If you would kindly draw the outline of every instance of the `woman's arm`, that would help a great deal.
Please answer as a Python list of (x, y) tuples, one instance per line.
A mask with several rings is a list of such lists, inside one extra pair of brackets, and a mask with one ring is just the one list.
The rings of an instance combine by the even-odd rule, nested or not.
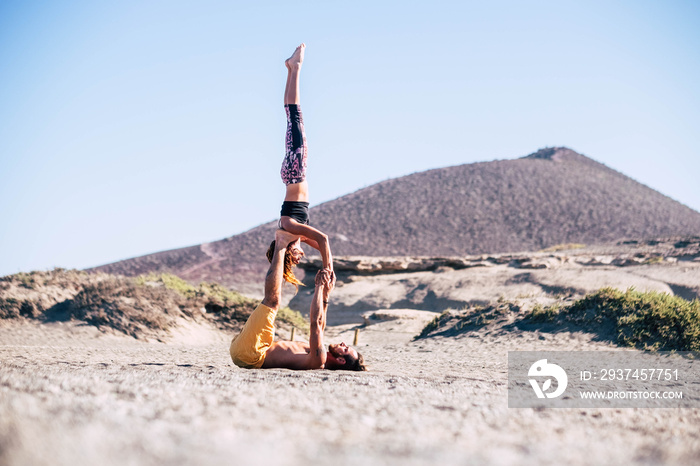
[(330, 246), (328, 236), (319, 230), (310, 226), (302, 224), (291, 218), (284, 215), (281, 219), (281, 225), (284, 230), (293, 234), (302, 236), (308, 240), (303, 242), (305, 242), (319, 251), (322, 258), (324, 268), (332, 271), (333, 269), (332, 255)]
[(316, 241), (304, 237), (300, 240), (305, 243), (311, 247), (319, 251), (320, 251), (320, 247)]

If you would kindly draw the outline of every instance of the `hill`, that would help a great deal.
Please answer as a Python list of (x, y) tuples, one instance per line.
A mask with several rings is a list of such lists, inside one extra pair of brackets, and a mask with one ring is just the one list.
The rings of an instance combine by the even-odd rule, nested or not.
[[(231, 333), (239, 331), (259, 302), (225, 289), (218, 284), (202, 283), (195, 288), (177, 277), (165, 274), (152, 274), (135, 277), (114, 276), (100, 273), (89, 274), (83, 271), (55, 269), (44, 272), (21, 273), (0, 277), (0, 324), (28, 320), (44, 323), (68, 322), (72, 321), (94, 326), (105, 332), (123, 333), (139, 339), (165, 339), (172, 330), (191, 324), (209, 325)], [(288, 329), (292, 326), (302, 329), (309, 327), (301, 315), (287, 308), (281, 308), (277, 317), (278, 327)]]
[[(560, 147), (543, 149), (522, 158), (469, 164), (425, 171), (381, 182), (310, 209), (311, 223), (329, 234), (334, 255), (389, 256), (455, 256), (537, 250), (563, 243), (597, 244), (627, 238), (647, 238), (697, 234), (700, 230), (700, 213), (606, 166), (567, 148)], [(267, 265), (264, 255), (277, 224), (273, 221), (232, 237), (211, 243), (152, 254), (98, 267), (92, 270), (131, 276), (152, 272), (169, 272), (193, 282), (216, 281), (246, 293), (260, 294), (261, 278)]]

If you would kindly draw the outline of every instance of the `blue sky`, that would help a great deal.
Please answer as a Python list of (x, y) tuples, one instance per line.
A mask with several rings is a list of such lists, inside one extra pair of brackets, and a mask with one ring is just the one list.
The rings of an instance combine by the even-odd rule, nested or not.
[(565, 145), (615, 169), (691, 207), (700, 211), (700, 3), (691, 1), (552, 2), (247, 2), (225, 1), (185, 2), (42, 2), (2, 0), (0, 10), (0, 275), (53, 267), (84, 268), (144, 254), (221, 239), (277, 218), (284, 191), (279, 175), (285, 126), (282, 98), (285, 76), (283, 61), (302, 40), (308, 45), (302, 80), (302, 100), (310, 153), (309, 178), (313, 206), (383, 180), (432, 168), (523, 156), (543, 147)]

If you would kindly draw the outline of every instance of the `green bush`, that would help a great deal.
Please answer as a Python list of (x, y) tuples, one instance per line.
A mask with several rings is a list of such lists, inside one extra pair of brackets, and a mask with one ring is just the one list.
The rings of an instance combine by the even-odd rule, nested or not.
[(604, 288), (567, 306), (560, 303), (549, 306), (536, 305), (528, 312), (522, 313), (518, 304), (500, 301), (484, 307), (479, 306), (458, 311), (445, 312), (428, 323), (416, 340), (438, 334), (444, 336), (454, 336), (493, 324), (512, 324), (529, 332), (541, 324), (546, 324), (546, 331), (561, 331), (575, 328), (598, 335), (602, 339), (610, 340), (621, 346), (653, 351), (700, 351), (700, 300), (689, 301), (679, 297), (659, 292), (640, 292), (633, 289), (622, 291), (610, 288)]
[(654, 291), (640, 292), (631, 288), (624, 292), (616, 289), (604, 288), (577, 301), (568, 307), (561, 309), (557, 306), (546, 307), (536, 306), (525, 319), (533, 323), (546, 322), (573, 323), (589, 331), (601, 333), (611, 330), (618, 345), (648, 350), (661, 350), (696, 351), (700, 350), (700, 301), (696, 300), (691, 302), (679, 297)]
[(166, 288), (177, 292), (184, 297), (195, 297), (197, 289), (179, 277), (174, 275), (165, 273), (161, 274), (150, 273), (145, 275), (141, 275), (135, 278), (135, 283), (142, 286), (147, 285), (153, 285), (160, 284)]
[(538, 323), (555, 322), (560, 313), (560, 307), (556, 305), (550, 306), (543, 306), (540, 304), (536, 304), (527, 316), (527, 319), (534, 323)]
[(567, 311), (567, 319), (583, 325), (612, 323), (617, 331), (617, 340), (620, 345), (652, 350), (663, 350), (696, 351), (700, 350), (700, 300), (688, 301), (682, 298), (659, 292), (640, 292), (630, 288), (624, 292), (610, 288), (605, 288), (594, 294), (589, 295), (573, 304)]

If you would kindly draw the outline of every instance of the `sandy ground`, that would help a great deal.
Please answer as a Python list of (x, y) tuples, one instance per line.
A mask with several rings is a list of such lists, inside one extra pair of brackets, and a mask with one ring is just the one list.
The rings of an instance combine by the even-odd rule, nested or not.
[[(168, 343), (144, 342), (71, 322), (47, 324), (11, 322), (0, 323), (0, 465), (150, 464), (346, 464), (700, 464), (700, 409), (508, 409), (506, 390), (508, 350), (601, 350), (610, 348), (585, 334), (524, 332), (499, 335), (486, 329), (457, 338), (412, 339), (435, 313), (406, 310), (376, 311), (381, 318), (361, 330), (358, 347), (370, 364), (370, 373), (356, 373), (324, 371), (244, 370), (232, 365), (227, 351), (231, 336), (213, 328), (184, 324)], [(326, 342), (352, 341), (354, 324), (329, 328)]]

